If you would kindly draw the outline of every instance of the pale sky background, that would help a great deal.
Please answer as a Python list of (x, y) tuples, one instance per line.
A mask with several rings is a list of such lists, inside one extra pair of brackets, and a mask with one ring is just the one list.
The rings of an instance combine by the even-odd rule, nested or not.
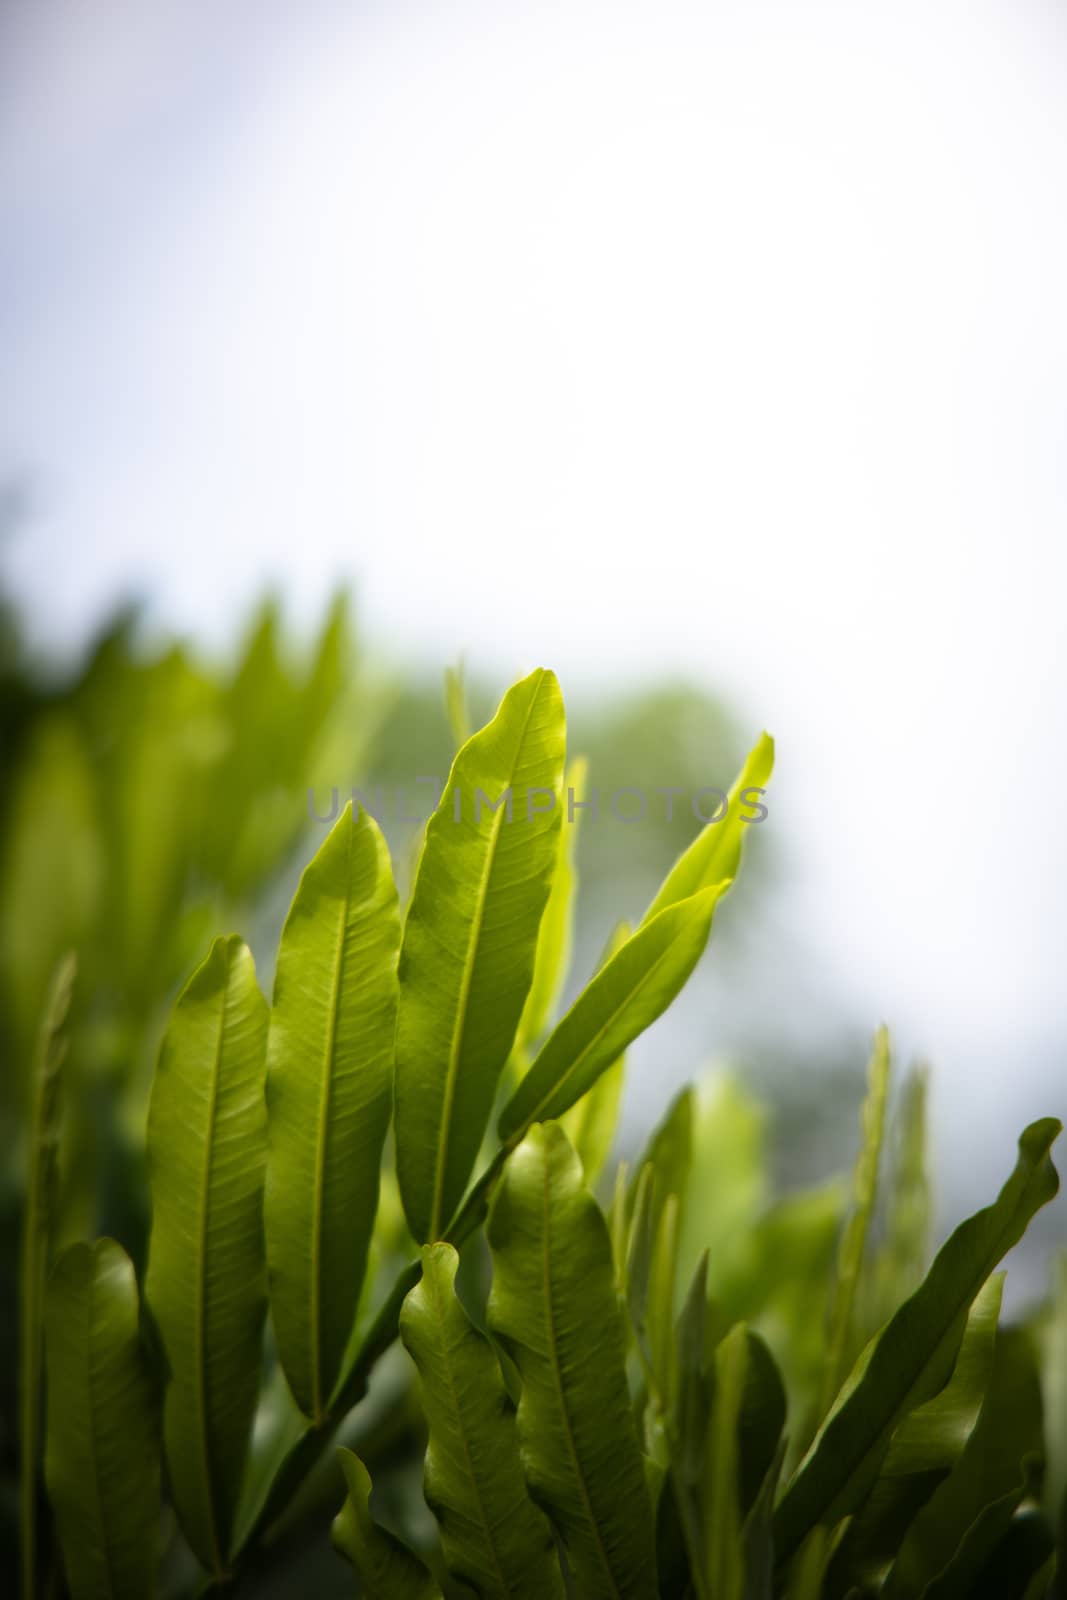
[[(155, 617), (218, 642), (268, 578), (280, 582), (296, 619), (310, 619), (339, 575), (355, 579), (369, 630), (391, 655), (441, 665), (463, 648), (479, 671), (505, 678), (538, 662), (556, 666), (566, 687), (682, 672), (720, 691), (779, 741), (773, 822), (790, 865), (780, 916), (822, 992), (846, 995), (852, 1016), (892, 1021), (902, 1050), (934, 1059), (939, 1146), (953, 1149), (959, 1203), (979, 1203), (1011, 1164), (1022, 1119), (1067, 1109), (1064, 589), (1067, 557), (1067, 14), (1055, 0), (613, 4), (184, 4), (174, 0), (9, 0), (0, 15), (0, 477), (26, 481), (34, 514), (3, 563), (40, 639), (74, 648), (121, 593), (147, 593)], [(765, 1007), (788, 1009), (800, 979), (768, 969)]]

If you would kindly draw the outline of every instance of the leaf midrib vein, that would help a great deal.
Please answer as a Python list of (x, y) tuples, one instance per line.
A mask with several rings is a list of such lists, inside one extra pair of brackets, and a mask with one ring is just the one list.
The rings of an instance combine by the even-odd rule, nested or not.
[[(435, 1240), (441, 1228), (443, 1193), (460, 1054), (465, 1028), (475, 962), (498, 840), (505, 812), (499, 804), (494, 811), (478, 892), (470, 938), (468, 943), (450, 1046), (441, 1119), (439, 1127), (430, 1220), (430, 1240)], [(508, 787), (512, 787), (534, 708), (540, 696), (544, 680), (542, 675), (531, 697), (511, 761)]]
[(328, 1120), (331, 1101), (332, 1085), (331, 1065), (336, 1037), (344, 959), (344, 948), (350, 903), (350, 882), (353, 821), (348, 832), (345, 873), (345, 898), (339, 922), (331, 980), (331, 1006), (320, 1081), (319, 1116), (316, 1137), (316, 1157), (313, 1181), (311, 1292), (312, 1405), (317, 1423), (322, 1419), (321, 1277), (322, 1261), (323, 1201)]
[(546, 1326), (552, 1367), (566, 1438), (589, 1527), (592, 1531), (604, 1570), (611, 1584), (613, 1594), (621, 1600), (621, 1596), (593, 1508), (589, 1489), (579, 1457), (565, 1391), (553, 1310), (551, 1259), (550, 1165), (547, 1157), (544, 1162), (543, 1191), (543, 1205), (544, 1227), (543, 1286), (546, 1312)]

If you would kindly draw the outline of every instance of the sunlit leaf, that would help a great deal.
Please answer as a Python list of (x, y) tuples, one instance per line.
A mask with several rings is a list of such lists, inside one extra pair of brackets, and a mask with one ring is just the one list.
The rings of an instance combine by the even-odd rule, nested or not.
[(715, 907), (727, 886), (720, 884), (671, 906), (643, 926), (602, 967), (549, 1036), (528, 1072), (502, 1111), (497, 1129), (502, 1139), (514, 1142), (531, 1123), (561, 1116), (582, 1096), (633, 1040), (661, 1015), (687, 981), (707, 943)]
[(270, 1022), (267, 1071), (268, 1153), (265, 1201), (266, 1244), (272, 1313), (280, 1356), (298, 1402), (309, 1416), (319, 1419), (336, 1383), (356, 1312), (377, 1205), (381, 1155), (390, 1112), (400, 923), (388, 852), (376, 824), (363, 811), (354, 816), (349, 805), (304, 873), (282, 932)]
[(539, 669), (510, 689), (492, 722), (459, 750), (440, 806), (430, 821), (402, 941), (396, 1064), (396, 1126), (398, 1175), (408, 1223), (420, 1243), (441, 1237), (464, 1192), (489, 1117), (499, 1076), (508, 1056), (533, 975), (539, 924), (548, 899), (556, 861), (565, 738), (563, 705), (555, 675)]
[(583, 1184), (580, 1164), (558, 1124), (533, 1127), (509, 1160), (493, 1202), (488, 1229), (494, 1272), (489, 1308), (490, 1327), (516, 1365), (523, 1384), (517, 1422), (530, 1492), (551, 1517), (561, 1535), (578, 1591), (589, 1600), (647, 1600), (657, 1592), (650, 1502), (626, 1383), (622, 1327), (615, 1297), (611, 1246), (602, 1214)]
[(217, 940), (178, 998), (162, 1046), (150, 1103), (148, 1145), (153, 1210), (146, 1297), (159, 1333), (168, 1373), (164, 1404), (164, 1442), (171, 1493), (189, 1543), (206, 1567), (220, 1575), (227, 1567), (233, 1522), (259, 1385), (266, 1290), (262, 1211), (266, 1148), (264, 1085), (268, 1007), (257, 986), (251, 954), (238, 937)]
[(446, 1566), (454, 1578), (488, 1600), (549, 1600), (564, 1593), (550, 1527), (528, 1496), (520, 1460), (514, 1410), (503, 1383), (498, 1361), (488, 1341), (473, 1326), (454, 1292), (458, 1254), (444, 1243), (423, 1247), (421, 1282), (408, 1294), (400, 1319), (401, 1336), (422, 1377), (422, 1399), (429, 1432), (424, 1485), (426, 1498), (439, 1523)]

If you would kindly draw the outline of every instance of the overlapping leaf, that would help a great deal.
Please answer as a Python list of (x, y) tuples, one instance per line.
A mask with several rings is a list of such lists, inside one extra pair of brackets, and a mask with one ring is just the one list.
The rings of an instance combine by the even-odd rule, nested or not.
[(529, 1071), (503, 1109), (497, 1128), (502, 1139), (513, 1142), (531, 1123), (559, 1117), (593, 1086), (600, 1074), (617, 1060), (622, 1051), (668, 1007), (690, 976), (708, 940), (715, 907), (729, 884), (719, 884), (669, 906), (641, 927), (599, 971), (547, 1039)]
[(580, 1164), (558, 1124), (533, 1127), (508, 1161), (491, 1210), (488, 1232), (495, 1273), (489, 1306), (490, 1327), (517, 1366), (522, 1384), (518, 1421), (523, 1461), (531, 1493), (549, 1514), (562, 1537), (577, 1590), (587, 1600), (649, 1600), (657, 1591), (651, 1508), (626, 1382), (622, 1330), (615, 1294), (611, 1246), (603, 1217), (583, 1184)]
[(49, 1398), (45, 1473), (58, 1527), (67, 1581), (74, 1600), (148, 1600), (156, 1591), (160, 1479), (160, 1455), (156, 1405), (140, 1342), (138, 1294), (132, 1263), (113, 1240), (71, 1246), (60, 1259), (49, 1283), (46, 1316), (46, 1355)]
[(441, 1589), (426, 1566), (396, 1537), (376, 1523), (370, 1514), (369, 1503), (372, 1485), (366, 1467), (357, 1455), (342, 1447), (337, 1451), (347, 1488), (347, 1501), (333, 1523), (332, 1536), (334, 1544), (354, 1566), (359, 1576), (365, 1600), (441, 1600)]
[(402, 943), (396, 1062), (396, 1129), (398, 1174), (408, 1223), (420, 1243), (441, 1237), (462, 1196), (482, 1140), (500, 1073), (509, 1054), (532, 979), (539, 928), (556, 867), (565, 736), (562, 701), (555, 675), (539, 669), (510, 689), (492, 722), (464, 745), (456, 758), (441, 804), (429, 823)]
[(372, 818), (348, 806), (302, 877), (281, 938), (269, 1032), (267, 1079), (268, 1137), (265, 1220), (272, 1314), (281, 1359), (298, 1403), (311, 1418), (321, 1418), (339, 1374), (357, 1308), (377, 1204), (381, 1155), (390, 1112), (396, 1007), (396, 968), (400, 931), (397, 897), (385, 844)]
[(406, 1298), (400, 1321), (401, 1336), (421, 1375), (423, 1408), (429, 1432), (424, 1494), (439, 1523), (445, 1563), (453, 1577), (487, 1600), (550, 1600), (563, 1594), (562, 1580), (549, 1525), (529, 1497), (520, 1461), (514, 1409), (504, 1386), (497, 1358), (487, 1340), (473, 1327), (454, 1290), (458, 1255), (450, 1245), (442, 1243), (422, 1249), (422, 1279)]
[(259, 1384), (266, 1285), (262, 1221), (262, 1199), (266, 1153), (264, 1085), (268, 1008), (256, 982), (251, 954), (239, 938), (218, 939), (177, 1000), (163, 1043), (149, 1107), (148, 1146), (153, 1212), (146, 1294), (161, 1340), (168, 1371), (164, 1408), (164, 1440), (171, 1493), (189, 1543), (206, 1567), (222, 1574), (230, 1553), (232, 1526)]
[(1061, 1125), (1052, 1118), (1031, 1124), (1020, 1137), (1018, 1164), (995, 1202), (959, 1226), (939, 1253), (922, 1285), (899, 1309), (866, 1352), (777, 1509), (775, 1520), (776, 1557), (787, 1561), (813, 1526), (846, 1516), (864, 1498), (887, 1451), (894, 1430), (909, 1412), (938, 1392), (945, 1383), (955, 1361), (971, 1305), (997, 1264), (1022, 1234), (1033, 1214), (1057, 1192), (1058, 1179), (1048, 1153)]

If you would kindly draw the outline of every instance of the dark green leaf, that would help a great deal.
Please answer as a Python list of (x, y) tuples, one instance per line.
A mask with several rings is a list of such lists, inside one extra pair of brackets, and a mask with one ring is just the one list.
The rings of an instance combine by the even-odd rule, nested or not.
[(346, 1482), (348, 1499), (333, 1523), (332, 1536), (335, 1546), (354, 1566), (359, 1576), (365, 1600), (441, 1600), (441, 1590), (425, 1565), (398, 1539), (374, 1521), (369, 1510), (371, 1481), (365, 1465), (353, 1452), (340, 1447), (338, 1457)]
[(864, 1358), (862, 1370), (851, 1379), (780, 1503), (775, 1518), (776, 1555), (780, 1563), (788, 1559), (814, 1525), (834, 1522), (854, 1509), (868, 1491), (888, 1448), (893, 1432), (905, 1416), (940, 1390), (952, 1370), (971, 1306), (980, 1289), (1007, 1251), (1020, 1239), (1032, 1215), (1057, 1192), (1058, 1178), (1047, 1153), (1061, 1126), (1052, 1118), (1031, 1124), (1020, 1137), (1018, 1163), (995, 1203), (959, 1226), (937, 1256), (921, 1287), (893, 1316)]

